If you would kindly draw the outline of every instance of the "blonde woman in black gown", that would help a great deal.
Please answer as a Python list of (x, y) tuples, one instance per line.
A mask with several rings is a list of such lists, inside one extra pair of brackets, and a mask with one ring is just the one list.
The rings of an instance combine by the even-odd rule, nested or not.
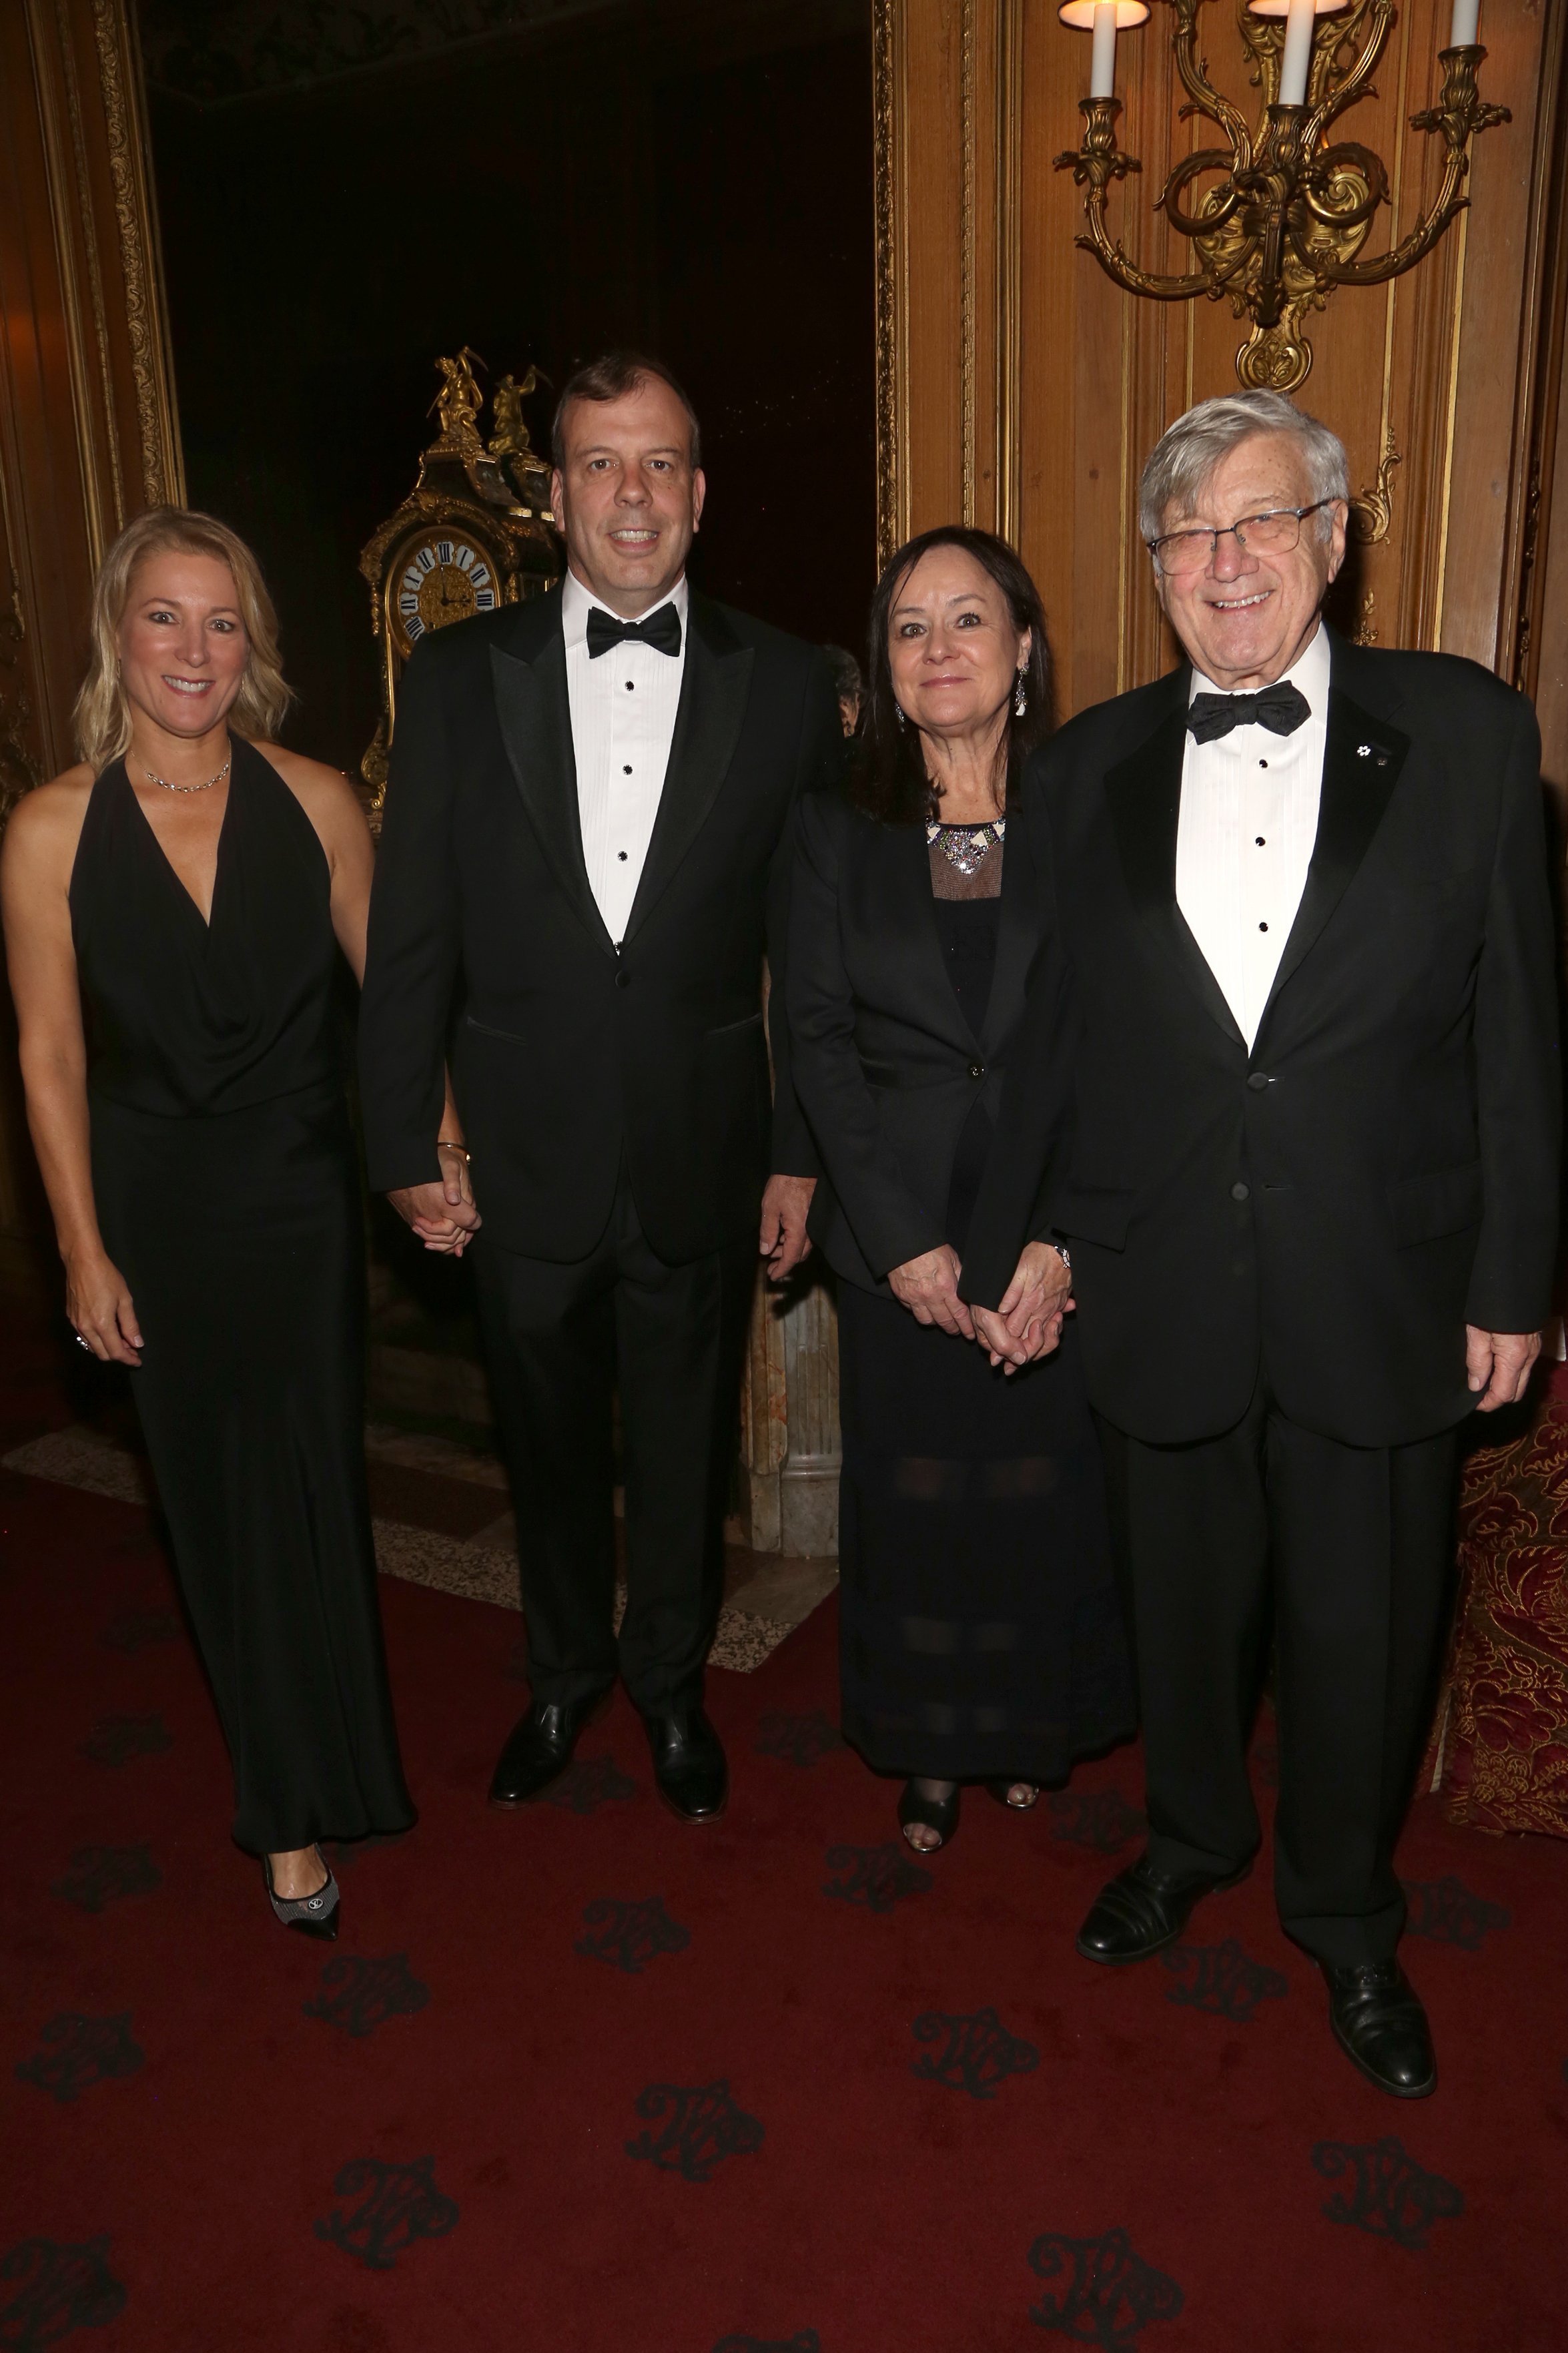
[(363, 1248), (358, 1177), (336, 1041), (334, 976), (339, 950), (361, 974), (373, 853), (364, 818), (344, 776), (268, 741), (287, 708), (272, 611), (254, 557), (224, 525), (170, 508), (135, 521), (107, 556), (94, 591), (92, 665), (77, 706), (81, 764), (24, 798), (10, 819), (0, 881), (28, 1116), (65, 1264), (67, 1313), (81, 1345), (127, 1368), (174, 1546), (177, 1572), (234, 1763), (237, 1843), (262, 1857), (277, 1916), (320, 1937), (336, 1934), (339, 1894), (318, 1841), (400, 1831), (412, 1822), (387, 1690), (363, 1472), (362, 1388)]

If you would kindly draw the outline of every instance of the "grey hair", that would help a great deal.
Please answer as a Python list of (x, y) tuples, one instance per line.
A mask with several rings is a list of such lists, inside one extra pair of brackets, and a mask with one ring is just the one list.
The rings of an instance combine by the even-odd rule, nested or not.
[[(1289, 433), (1300, 444), (1314, 501), (1350, 501), (1347, 453), (1339, 437), (1282, 394), (1258, 389), (1208, 398), (1194, 405), (1167, 428), (1144, 465), (1139, 486), (1139, 529), (1146, 543), (1160, 535), (1167, 512), (1173, 504), (1188, 512), (1217, 467), (1240, 443), (1259, 433)], [(1331, 529), (1331, 517), (1320, 515), (1320, 530)]]

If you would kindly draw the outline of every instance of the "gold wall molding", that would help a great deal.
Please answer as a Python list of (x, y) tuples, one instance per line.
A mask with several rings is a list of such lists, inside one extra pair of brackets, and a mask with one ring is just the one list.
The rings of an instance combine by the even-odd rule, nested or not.
[(34, 77), (43, 136), (72, 386), (84, 505), (91, 562), (95, 566), (127, 518), (119, 435), (113, 430), (114, 394), (107, 309), (78, 74), (67, 0), (30, 0)]
[(150, 171), (139, 67), (125, 0), (92, 0), (92, 27), (97, 51), (125, 295), (125, 310), (141, 448), (142, 486), (146, 505), (184, 501), (184, 470), (179, 446), (172, 362), (168, 348), (163, 301), (153, 290), (160, 273), (155, 203)]
[(1025, 68), (1025, 0), (997, 0), (997, 51), (994, 98), (995, 188), (994, 385), (994, 530), (1016, 545), (1020, 531), (1020, 373), (1022, 339), (1022, 239), (1023, 78)]
[(1382, 451), (1373, 484), (1364, 488), (1350, 500), (1352, 530), (1362, 544), (1373, 544), (1387, 539), (1393, 514), (1393, 470), (1403, 462), (1391, 425), (1384, 424)]
[(877, 469), (877, 557), (879, 571), (908, 533), (907, 469), (907, 347), (903, 331), (903, 297), (910, 281), (901, 164), (902, 137), (905, 111), (903, 0), (873, 0), (873, 156), (874, 160)]
[(961, 174), (960, 245), (961, 248), (959, 364), (960, 369), (961, 521), (971, 527), (975, 520), (975, 403), (977, 290), (977, 241), (975, 124), (977, 68), (975, 33), (976, 0), (960, 0)]

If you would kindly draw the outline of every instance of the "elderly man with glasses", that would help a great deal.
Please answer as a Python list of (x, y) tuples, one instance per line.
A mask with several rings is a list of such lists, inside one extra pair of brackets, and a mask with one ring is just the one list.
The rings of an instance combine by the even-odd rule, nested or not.
[[(1101, 1419), (1136, 1646), (1146, 1754), (1148, 1849), (1101, 1892), (1077, 1940), (1087, 1959), (1131, 1964), (1176, 1940), (1200, 1898), (1245, 1876), (1261, 1839), (1245, 1753), (1272, 1630), (1281, 1764), (1273, 1869), (1282, 1926), (1322, 1966), (1335, 2036), (1373, 2084), (1408, 2098), (1436, 2086), (1428, 2021), (1394, 1957), (1405, 1913), (1393, 1856), (1426, 1732), (1451, 1588), (1457, 1437), (1465, 1419), (1522, 1396), (1548, 1303), (1557, 1225), (1560, 1092), (1554, 945), (1534, 717), (1526, 700), (1469, 660), (1352, 646), (1320, 617), (1345, 550), (1348, 473), (1338, 438), (1278, 394), (1207, 399), (1170, 427), (1144, 469), (1140, 511), (1159, 598), (1188, 659), (1163, 681), (1084, 712), (1043, 749), (1022, 820), (1049, 868), (1081, 1014), (1072, 1134), (1044, 1133), (1048, 1064), (1067, 1051), (1059, 1018), (1042, 1009), (1033, 1085), (1022, 1061), (973, 1231), (1011, 1232), (1005, 1189), (1041, 1196), (1070, 1252), (1090, 1395)], [(1026, 1347), (997, 1308), (1013, 1269), (980, 1243), (964, 1267), (964, 1289), (994, 1352), (1021, 1362)]]

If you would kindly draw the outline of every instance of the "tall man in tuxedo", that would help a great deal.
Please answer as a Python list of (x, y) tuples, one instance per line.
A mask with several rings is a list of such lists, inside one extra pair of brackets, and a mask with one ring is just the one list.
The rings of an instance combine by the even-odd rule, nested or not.
[[(1102, 1891), (1078, 1938), (1087, 1958), (1130, 1964), (1174, 1941), (1200, 1897), (1246, 1873), (1260, 1837), (1244, 1754), (1271, 1620), (1277, 1641), (1280, 1769), (1274, 1880), (1283, 1926), (1323, 1967), (1335, 2035), (1373, 2082), (1403, 2097), (1429, 2093), (1436, 2075), (1426, 2017), (1394, 1957), (1405, 1911), (1392, 1856), (1418, 1760), (1449, 1597), (1457, 1429), (1472, 1409), (1489, 1413), (1521, 1396), (1548, 1303), (1557, 1222), (1560, 1065), (1537, 727), (1527, 702), (1470, 661), (1351, 646), (1319, 617), (1344, 551), (1349, 494), (1343, 447), (1278, 394), (1206, 400), (1170, 427), (1144, 470), (1141, 514), (1161, 600), (1188, 658), (1170, 677), (1080, 714), (1042, 753), (1033, 798), (1082, 1014), (1073, 1135), (1059, 1141), (1044, 1195), (1070, 1253), (1086, 1373), (1102, 1422), (1129, 1580), (1146, 1748), (1148, 1851)], [(1008, 1108), (1009, 1182), (1032, 1187), (1050, 1153), (1037, 1105), (1062, 1044), (1041, 1026), (1037, 1084)], [(984, 1338), (1016, 1357), (1021, 1343), (994, 1308), (1012, 1269), (973, 1256), (963, 1274)]]
[[(815, 1161), (788, 1079), (787, 1040), (773, 1024), (773, 1104), (760, 987), (764, 947), (781, 964), (792, 807), (832, 771), (839, 729), (826, 668), (816, 650), (690, 590), (684, 573), (705, 497), (696, 418), (677, 383), (656, 362), (614, 353), (573, 377), (556, 411), (552, 494), (570, 566), (560, 593), (463, 623), (421, 642), (400, 689), (360, 1025), (362, 1087), (370, 1177), (417, 1232), (437, 1238), (484, 1223), (472, 1249), (488, 1365), (513, 1487), (532, 1699), (497, 1764), (491, 1800), (511, 1806), (538, 1796), (566, 1768), (581, 1729), (621, 1673), (647, 1726), (659, 1793), (687, 1820), (713, 1819), (727, 1799), (726, 1759), (701, 1704), (703, 1662), (718, 1615), (740, 1359), (760, 1242), (776, 1278), (803, 1258)], [(611, 1388), (621, 1398), (628, 1598), (616, 1649)], [(467, 1202), (443, 1122), (443, 1066), (459, 994), (452, 1066), (478, 1208)]]

